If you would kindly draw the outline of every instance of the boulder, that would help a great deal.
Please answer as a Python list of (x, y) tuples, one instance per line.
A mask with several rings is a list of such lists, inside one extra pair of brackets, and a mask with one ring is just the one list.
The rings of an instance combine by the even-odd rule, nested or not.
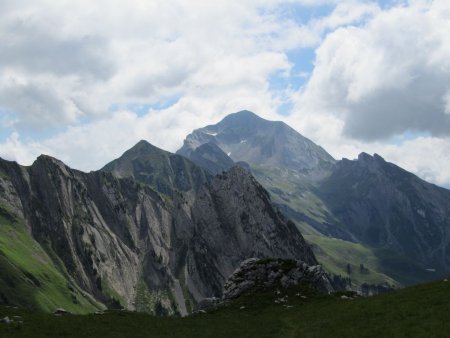
[(56, 316), (62, 316), (71, 314), (71, 313), (63, 308), (58, 308), (52, 313)]
[(7, 316), (3, 318), (2, 317), (1, 322), (2, 322), (6, 324), (9, 324), (13, 322), (14, 321)]
[(328, 276), (320, 265), (311, 266), (300, 260), (271, 258), (265, 259), (261, 259), (251, 258), (241, 263), (241, 264), (228, 279), (224, 286), (223, 296), (224, 300), (236, 298), (245, 292), (253, 288), (263, 288), (280, 287), (285, 288), (302, 284), (307, 284), (321, 292), (330, 293), (334, 291), (333, 287)]

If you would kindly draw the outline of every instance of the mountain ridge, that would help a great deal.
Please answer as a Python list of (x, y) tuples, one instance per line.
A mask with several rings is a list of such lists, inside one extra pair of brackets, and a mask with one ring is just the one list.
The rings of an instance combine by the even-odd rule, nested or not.
[[(62, 162), (49, 156), (42, 155), (30, 167), (23, 167), (14, 162), (0, 160), (0, 205), (5, 205), (17, 214), (34, 244), (35, 249), (46, 252), (56, 269), (65, 275), (74, 292), (62, 284), (69, 303), (82, 301), (80, 294), (87, 294), (98, 307), (122, 307), (159, 314), (189, 314), (204, 297), (220, 296), (225, 280), (244, 259), (255, 257), (276, 257), (300, 259), (311, 265), (317, 264), (314, 255), (295, 226), (272, 206), (267, 193), (246, 170), (236, 166), (215, 177), (208, 175), (208, 181), (183, 191), (174, 188), (169, 195), (131, 177), (118, 178), (112, 172), (100, 171), (86, 173), (71, 169)], [(202, 172), (196, 165), (178, 155), (173, 155), (184, 164), (181, 172), (192, 175), (189, 171)], [(158, 155), (171, 168), (170, 153), (162, 151)], [(137, 150), (141, 147), (158, 153), (158, 148), (140, 142)], [(36, 283), (52, 285), (40, 274), (35, 276)], [(2, 302), (15, 303), (17, 299), (3, 298)], [(36, 286), (29, 289), (32, 294), (40, 290)], [(9, 255), (6, 264), (16, 264)], [(28, 306), (39, 307), (31, 299)], [(87, 310), (83, 307), (75, 312)]]

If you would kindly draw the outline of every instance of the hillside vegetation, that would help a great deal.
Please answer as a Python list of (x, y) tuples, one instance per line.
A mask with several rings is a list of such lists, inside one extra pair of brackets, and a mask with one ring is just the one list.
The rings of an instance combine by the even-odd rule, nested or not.
[(38, 243), (32, 237), (22, 220), (5, 207), (0, 204), (0, 297), (2, 303), (11, 304), (23, 304), (30, 308), (49, 312), (58, 307), (63, 307), (75, 313), (86, 313), (94, 311), (101, 307), (96, 302), (85, 296), (83, 292), (62, 273)]
[(450, 326), (448, 315), (450, 308), (450, 282), (440, 281), (403, 289), (387, 294), (366, 298), (354, 298), (348, 294), (318, 295), (307, 289), (292, 289), (280, 292), (273, 290), (244, 295), (224, 308), (210, 312), (194, 315), (184, 318), (162, 318), (141, 314), (119, 311), (109, 312), (102, 315), (85, 315), (56, 317), (50, 314), (23, 311), (19, 309), (0, 307), (0, 317), (22, 316), (22, 324), (14, 323), (10, 324), (0, 323), (0, 336), (15, 337), (208, 337), (403, 337), (448, 337)]

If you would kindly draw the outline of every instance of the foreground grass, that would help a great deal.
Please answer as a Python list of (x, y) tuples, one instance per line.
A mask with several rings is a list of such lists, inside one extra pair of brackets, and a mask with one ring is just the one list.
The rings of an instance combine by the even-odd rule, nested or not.
[[(48, 314), (24, 311), (19, 309), (0, 307), (0, 316), (22, 316), (23, 324), (8, 324), (0, 323), (0, 337), (450, 337), (450, 282), (438, 281), (428, 284), (404, 289), (391, 293), (369, 298), (342, 299), (340, 294), (330, 296), (313, 294), (309, 291), (294, 289), (284, 291), (279, 295), (273, 290), (242, 297), (228, 306), (215, 311), (183, 318), (159, 318), (141, 314), (117, 311), (99, 315), (85, 315), (58, 317)], [(288, 302), (280, 304), (273, 301), (282, 297)]]

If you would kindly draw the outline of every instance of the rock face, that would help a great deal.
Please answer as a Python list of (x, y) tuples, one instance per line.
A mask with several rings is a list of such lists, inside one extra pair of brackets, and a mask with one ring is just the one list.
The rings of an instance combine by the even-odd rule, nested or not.
[(420, 263), (426, 268), (431, 268), (444, 275), (450, 270), (450, 191), (426, 182), (377, 155), (371, 156), (362, 152), (357, 160), (351, 161), (345, 159), (337, 163), (332, 175), (321, 183), (319, 187), (320, 195), (328, 208), (340, 222), (340, 226), (357, 240), (375, 247), (381, 247), (390, 249), (400, 253)]
[(271, 259), (260, 259), (252, 258), (243, 262), (228, 279), (224, 286), (223, 298), (226, 300), (238, 297), (247, 291), (253, 289), (280, 287), (285, 288), (302, 284), (306, 284), (318, 290), (327, 293), (335, 291), (328, 276), (319, 265), (311, 266), (299, 260)]
[[(114, 162), (112, 173), (102, 171), (87, 173), (73, 170), (54, 158), (42, 155), (29, 167), (22, 167), (13, 162), (0, 160), (0, 203), (6, 206), (22, 219), (35, 239), (62, 270), (86, 293), (98, 301), (111, 307), (123, 306), (129, 309), (146, 310), (157, 314), (188, 313), (205, 297), (220, 297), (225, 280), (243, 260), (252, 257), (278, 257), (300, 259), (310, 264), (317, 264), (314, 255), (295, 226), (273, 207), (267, 193), (245, 169), (234, 167), (224, 174), (211, 178), (187, 159), (163, 152), (159, 156), (152, 145), (153, 156), (167, 162), (163, 164), (144, 161), (149, 167), (174, 168), (174, 163), (183, 163), (181, 171), (173, 171), (168, 174), (173, 185), (159, 185), (158, 171), (152, 171), (152, 176), (135, 169), (144, 162), (138, 157), (130, 156), (131, 160)], [(120, 168), (132, 168), (133, 178), (119, 178), (114, 175), (125, 176)], [(162, 194), (149, 187), (155, 185), (168, 194)], [(145, 143), (137, 146), (149, 148)]]

